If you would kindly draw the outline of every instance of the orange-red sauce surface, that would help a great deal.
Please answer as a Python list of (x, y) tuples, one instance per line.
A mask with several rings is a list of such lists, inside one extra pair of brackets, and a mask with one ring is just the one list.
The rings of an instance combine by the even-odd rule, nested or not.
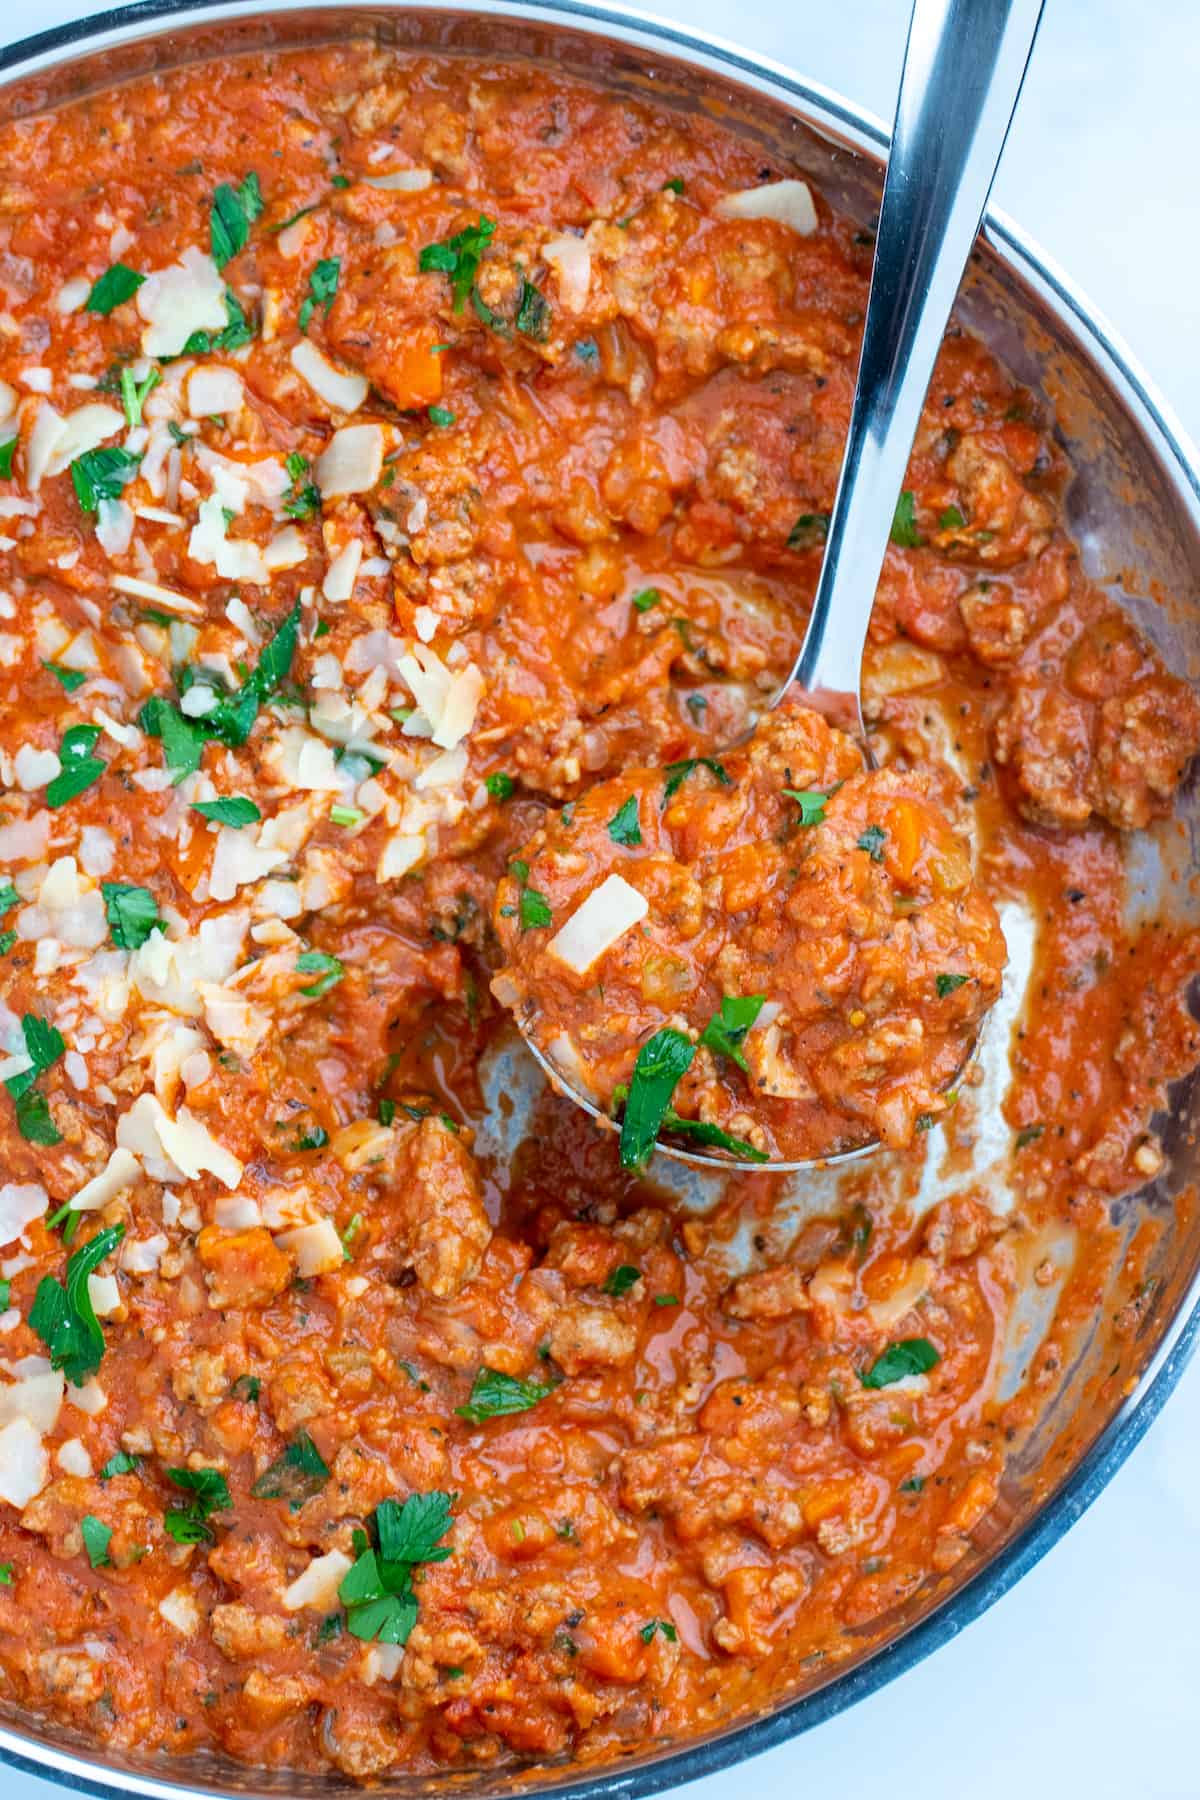
[[(766, 219), (754, 194), (789, 175), (723, 131), (537, 71), (341, 48), (179, 71), (3, 130), (0, 159), (0, 1080), (0, 1679), (14, 1703), (139, 1754), (195, 1750), (352, 1776), (608, 1755), (731, 1722), (842, 1660), (932, 1575), (952, 1568), (995, 1500), (1009, 1415), (992, 1394), (1007, 1317), (1041, 1231), (1074, 1232), (1075, 1270), (1036, 1264), (1076, 1315), (1104, 1291), (1109, 1201), (1162, 1167), (1150, 1113), (1197, 1048), (1180, 996), (1199, 959), (1191, 938), (1123, 925), (1124, 833), (1165, 815), (1200, 734), (1197, 704), (1115, 606), (1087, 585), (1059, 519), (1067, 471), (1047, 417), (966, 334), (950, 336), (931, 391), (879, 593), (865, 684), (879, 755), (899, 772), (926, 762), (989, 900), (1032, 910), (1039, 938), (1005, 1106), (1017, 1208), (1002, 1214), (969, 1166), (982, 1121), (971, 1085), (911, 1151), (862, 1165), (827, 1209), (799, 1223), (768, 1174), (736, 1179), (702, 1218), (619, 1167), (614, 1142), (547, 1095), (514, 1156), (498, 1148), (514, 1095), (495, 1065), (496, 886), (548, 812), (627, 770), (717, 754), (790, 664), (815, 578), (848, 409), (871, 248), (816, 195)], [(943, 1197), (917, 1217), (920, 1171), (937, 1157)]]

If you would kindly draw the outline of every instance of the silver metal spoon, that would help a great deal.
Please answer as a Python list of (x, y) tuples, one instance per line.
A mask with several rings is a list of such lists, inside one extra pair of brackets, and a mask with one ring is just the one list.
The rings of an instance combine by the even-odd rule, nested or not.
[[(840, 475), (810, 619), (795, 664), (770, 706), (795, 686), (824, 715), (857, 738), (870, 761), (861, 709), (861, 664), (875, 593), (921, 411), (961, 280), (974, 245), (1036, 37), (1045, 0), (914, 0), (879, 218), (858, 375)], [(708, 1169), (789, 1172), (853, 1160), (876, 1150), (875, 1141), (821, 1160), (757, 1163), (699, 1154), (659, 1140), (655, 1149), (682, 1162)], [(526, 1041), (555, 1086), (603, 1124), (614, 1125), (527, 1037)]]

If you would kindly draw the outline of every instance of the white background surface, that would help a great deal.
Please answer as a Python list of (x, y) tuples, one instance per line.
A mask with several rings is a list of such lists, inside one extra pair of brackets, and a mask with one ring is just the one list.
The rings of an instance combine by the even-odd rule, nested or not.
[[(1044, 1562), (959, 1639), (869, 1700), (796, 1742), (688, 1789), (688, 1800), (780, 1800), (840, 1790), (867, 1800), (1200, 1800), (1200, 1678), (1200, 1367), (1194, 1366), (1148, 1437), (1087, 1515)], [(1200, 356), (1197, 352), (1200, 198), (1195, 170), (1200, 138), (1200, 15), (1193, 0), (1048, 0), (1046, 19), (996, 188), (996, 200), (1050, 252), (1107, 315), (1173, 404), (1193, 438), (1200, 437)], [(886, 117), (892, 110), (908, 14), (907, 0), (744, 0), (736, 8), (710, 0), (658, 0), (656, 10), (789, 64)], [(99, 10), (65, 0), (0, 0), (0, 42)], [(40, 1782), (0, 1771), (2, 1800), (50, 1800), (52, 1790)]]

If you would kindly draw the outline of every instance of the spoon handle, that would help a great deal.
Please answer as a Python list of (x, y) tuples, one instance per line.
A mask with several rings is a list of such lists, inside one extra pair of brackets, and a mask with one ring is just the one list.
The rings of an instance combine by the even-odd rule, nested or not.
[(862, 657), (875, 591), (921, 410), (959, 285), (974, 244), (1036, 36), (1045, 0), (914, 0), (879, 219), (855, 399), (810, 622), (789, 681), (836, 704), (862, 733), (858, 696)]

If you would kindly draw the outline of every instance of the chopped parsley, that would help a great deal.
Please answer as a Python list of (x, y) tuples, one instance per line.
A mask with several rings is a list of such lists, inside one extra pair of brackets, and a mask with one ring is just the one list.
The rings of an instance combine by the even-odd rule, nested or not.
[[(227, 317), (227, 326), (216, 332), (200, 328), (188, 337), (179, 355), (186, 356), (206, 355), (214, 351), (233, 351), (253, 341), (255, 328), (248, 319), (236, 295), (227, 286), (224, 297)], [(190, 442), (190, 438), (184, 434), (180, 442)]]
[(923, 540), (917, 528), (915, 516), (915, 496), (911, 490), (903, 490), (897, 501), (890, 533), (892, 543), (902, 547), (911, 548), (920, 546)]
[(0, 1564), (0, 1585), (8, 1586), (12, 1586), (14, 1582), (14, 1565), (10, 1562)]
[(257, 805), (246, 796), (234, 795), (192, 803), (192, 808), (205, 818), (238, 830), (262, 819), (262, 814)]
[(139, 384), (130, 368), (126, 366), (121, 370), (120, 389), (123, 409), (128, 424), (132, 430), (141, 424), (144, 404), (149, 395), (162, 381), (161, 371), (153, 367)]
[(248, 242), (251, 225), (263, 211), (264, 203), (258, 176), (251, 171), (236, 188), (228, 184), (220, 184), (213, 194), (210, 218), (210, 237), (213, 260), (220, 271)]
[(109, 1546), (114, 1530), (90, 1512), (81, 1519), (80, 1528), (83, 1543), (91, 1568), (95, 1569), (111, 1565)]
[(232, 1397), (242, 1402), (250, 1404), (257, 1403), (261, 1392), (261, 1379), (249, 1374), (242, 1374), (233, 1381), (230, 1391)]
[(0, 1278), (0, 1311), (6, 1311), (11, 1306), (11, 1278)]
[(324, 951), (311, 950), (302, 953), (297, 959), (296, 968), (299, 973), (319, 975), (318, 980), (301, 988), (300, 992), (306, 997), (321, 998), (344, 978), (346, 971), (344, 964), (336, 957)]
[(29, 1090), (18, 1098), (15, 1103), (16, 1119), (19, 1133), (27, 1141), (45, 1147), (50, 1147), (62, 1141), (62, 1136), (54, 1122), (45, 1095), (35, 1088)]
[(799, 823), (801, 827), (812, 827), (823, 823), (826, 817), (825, 806), (832, 795), (814, 790), (799, 790), (783, 788), (784, 795), (796, 802), (800, 809)]
[(85, 452), (70, 463), (71, 478), (80, 507), (85, 512), (96, 513), (102, 500), (118, 500), (126, 482), (133, 477), (141, 458), (117, 446), (103, 446)]
[(700, 1120), (681, 1116), (668, 1106), (663, 1121), (663, 1129), (674, 1134), (688, 1137), (705, 1146), (723, 1149), (742, 1160), (752, 1162), (765, 1162), (769, 1160), (768, 1155), (746, 1140), (734, 1136), (715, 1124)]
[(604, 1283), (603, 1291), (613, 1297), (623, 1297), (641, 1278), (641, 1270), (634, 1265), (622, 1264), (613, 1270)]
[(122, 1223), (105, 1228), (67, 1259), (65, 1286), (49, 1275), (41, 1278), (27, 1322), (47, 1346), (52, 1368), (62, 1370), (71, 1385), (82, 1386), (99, 1368), (106, 1344), (90, 1295), (88, 1279), (102, 1261), (118, 1246), (126, 1230)]
[(31, 1058), (31, 1068), (6, 1080), (5, 1084), (15, 1103), (16, 1121), (20, 1135), (30, 1142), (49, 1148), (61, 1141), (61, 1135), (55, 1125), (45, 1095), (33, 1085), (65, 1052), (65, 1043), (58, 1029), (36, 1015), (27, 1012), (21, 1020), (26, 1054)]
[(640, 1168), (647, 1162), (678, 1082), (691, 1066), (696, 1047), (682, 1032), (667, 1026), (655, 1033), (640, 1049), (629, 1087), (620, 1136), (620, 1161), (624, 1168)]
[(19, 439), (15, 436), (0, 444), (0, 479), (9, 480), (13, 479), (13, 466), (14, 456)]
[(670, 191), (678, 195), (682, 195), (685, 190), (685, 183), (683, 178), (679, 177), (670, 177), (662, 185), (662, 191)]
[(552, 922), (552, 912), (547, 898), (538, 890), (523, 884), (520, 891), (519, 904), (519, 919), (522, 930), (550, 926)]
[(329, 1135), (323, 1127), (318, 1125), (304, 1133), (296, 1140), (294, 1148), (298, 1152), (309, 1152), (325, 1148), (329, 1141)]
[(494, 771), (485, 778), (485, 786), (490, 797), (494, 800), (501, 803), (508, 800), (514, 791), (515, 785), (513, 777), (504, 771)]
[(103, 1466), (99, 1472), (99, 1480), (106, 1481), (118, 1475), (136, 1473), (140, 1467), (139, 1457), (119, 1449)]
[(190, 1496), (183, 1506), (164, 1511), (164, 1526), (170, 1536), (179, 1544), (193, 1544), (212, 1541), (213, 1531), (207, 1522), (213, 1513), (232, 1509), (232, 1500), (226, 1477), (221, 1471), (211, 1468), (172, 1467), (165, 1470), (167, 1479)]
[(543, 343), (549, 336), (552, 311), (548, 300), (532, 281), (523, 276), (519, 302), (515, 320), (516, 329), (522, 334)]
[(251, 1492), (255, 1498), (284, 1499), (295, 1507), (317, 1494), (329, 1480), (330, 1470), (308, 1432), (301, 1432), (252, 1485)]
[(341, 262), (339, 257), (318, 260), (309, 277), (309, 290), (300, 308), (298, 322), (300, 332), (306, 332), (313, 314), (319, 306), (328, 314), (338, 290)]
[(0, 918), (14, 907), (20, 904), (20, 895), (10, 880), (4, 878), (0, 883)]
[(95, 314), (108, 315), (119, 305), (131, 299), (147, 278), (119, 261), (109, 267), (93, 285), (85, 302), (85, 310)]
[(631, 605), (638, 614), (644, 614), (662, 602), (663, 596), (660, 590), (655, 587), (648, 587), (639, 591), (632, 596)]
[(940, 1354), (927, 1338), (910, 1338), (901, 1340), (889, 1346), (860, 1379), (862, 1386), (868, 1389), (879, 1389), (910, 1376), (926, 1373), (940, 1362)]
[(145, 887), (103, 881), (101, 885), (107, 919), (114, 944), (120, 949), (135, 951), (143, 945), (155, 930), (165, 933), (165, 922), (159, 914), (154, 895)]
[(624, 847), (640, 846), (643, 842), (639, 819), (638, 799), (631, 794), (622, 804), (610, 820), (607, 827), (609, 835), (613, 842)]
[(659, 1617), (650, 1621), (640, 1629), (639, 1636), (644, 1643), (649, 1644), (653, 1641), (655, 1635), (660, 1633), (668, 1642), (675, 1643), (677, 1639), (677, 1630), (674, 1624)]
[(938, 997), (942, 998), (946, 997), (954, 992), (968, 981), (969, 977), (963, 974), (949, 973), (937, 973), (936, 980), (936, 990)]
[(939, 518), (939, 529), (943, 531), (955, 531), (962, 530), (966, 524), (966, 517), (956, 505), (951, 505), (944, 509)]
[(467, 296), (472, 294), (480, 262), (496, 229), (496, 221), (481, 213), (478, 224), (455, 234), (444, 242), (427, 245), (420, 250), (418, 265), (421, 272), (440, 272), (448, 275), (453, 299), (453, 311), (457, 314), (463, 312)]
[(41, 666), (58, 681), (66, 693), (71, 693), (75, 691), (86, 681), (87, 677), (83, 671), (65, 668), (44, 659)]
[(430, 404), (427, 409), (427, 416), (431, 424), (445, 428), (453, 425), (456, 421), (456, 416), (453, 411), (438, 404)]
[(765, 1002), (765, 995), (724, 996), (718, 1013), (710, 1019), (699, 1039), (699, 1043), (734, 1062), (739, 1068), (748, 1073), (748, 1066), (740, 1046), (757, 1019)]
[(665, 766), (666, 777), (662, 802), (664, 809), (688, 777), (698, 768), (707, 768), (721, 786), (732, 786), (732, 781), (723, 765), (717, 760), (707, 757), (681, 759)]
[(286, 456), (285, 467), (293, 485), (282, 507), (285, 515), (297, 519), (304, 519), (312, 516), (320, 510), (321, 502), (320, 492), (311, 479), (311, 467), (309, 462), (300, 452), (293, 451)]
[[(153, 695), (143, 706), (137, 718), (140, 728), (163, 742), (164, 760), (176, 784), (200, 767), (205, 742), (215, 740), (236, 748), (248, 739), (261, 706), (272, 699), (289, 674), (298, 639), (301, 608), (297, 602), (264, 647), (256, 667), (234, 694), (223, 694), (214, 707), (200, 718), (189, 718), (162, 695)], [(180, 677), (180, 693), (196, 683), (194, 674), (186, 669)]]
[(823, 513), (806, 513), (799, 516), (788, 535), (786, 546), (790, 549), (805, 549), (824, 542), (827, 538), (831, 514)]
[(881, 864), (884, 860), (883, 847), (886, 840), (886, 831), (876, 824), (868, 824), (858, 839), (856, 847), (865, 852), (873, 863)]
[(1018, 1130), (1016, 1137), (1016, 1148), (1019, 1150), (1029, 1146), (1040, 1139), (1044, 1133), (1045, 1127), (1041, 1122)]
[(412, 1494), (402, 1503), (386, 1499), (376, 1508), (371, 1521), (374, 1544), (366, 1532), (355, 1532), (357, 1559), (339, 1585), (339, 1596), (346, 1609), (346, 1629), (358, 1639), (404, 1645), (419, 1614), (411, 1577), (416, 1564), (443, 1561), (452, 1554), (452, 1547), (441, 1542), (450, 1528), (455, 1495), (437, 1491), (426, 1494)]
[(92, 753), (100, 734), (100, 727), (88, 725), (76, 725), (68, 728), (61, 741), (58, 753), (61, 765), (60, 773), (49, 782), (46, 788), (46, 805), (55, 810), (83, 792), (102, 776), (107, 767), (106, 762)]
[(477, 1426), (493, 1418), (521, 1413), (531, 1408), (552, 1391), (555, 1384), (532, 1382), (508, 1375), (485, 1366), (476, 1373), (467, 1404), (455, 1409), (457, 1415)]

